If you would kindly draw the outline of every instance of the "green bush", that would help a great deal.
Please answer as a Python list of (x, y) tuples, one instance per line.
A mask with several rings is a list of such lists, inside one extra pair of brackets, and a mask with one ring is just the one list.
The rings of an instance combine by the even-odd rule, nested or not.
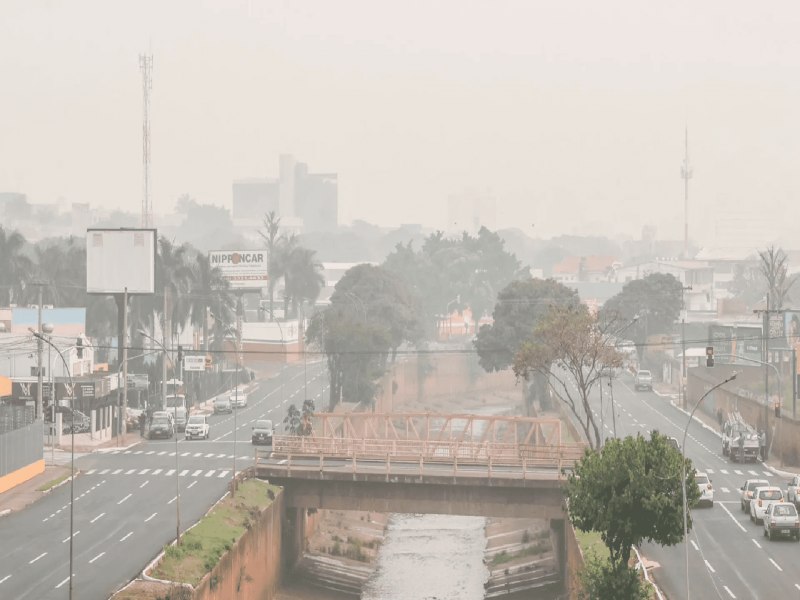
[(636, 570), (623, 565), (614, 568), (607, 559), (591, 558), (585, 562), (584, 569), (580, 572), (580, 577), (583, 588), (581, 595), (582, 600), (648, 600), (648, 593)]

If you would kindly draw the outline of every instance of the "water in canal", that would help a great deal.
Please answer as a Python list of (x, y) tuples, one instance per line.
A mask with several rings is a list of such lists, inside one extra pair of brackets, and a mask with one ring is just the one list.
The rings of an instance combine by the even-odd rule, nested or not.
[(484, 596), (484, 583), (489, 575), (482, 560), (486, 543), (484, 533), (485, 521), (483, 517), (452, 516), (424, 514), (393, 514), (390, 519), (385, 540), (381, 548), (376, 570), (366, 585), (362, 595), (362, 600), (482, 600)]

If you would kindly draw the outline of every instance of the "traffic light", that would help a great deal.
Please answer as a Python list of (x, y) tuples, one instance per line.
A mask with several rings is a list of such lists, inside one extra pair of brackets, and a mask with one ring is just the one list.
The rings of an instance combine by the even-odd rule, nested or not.
[(205, 368), (207, 371), (212, 369), (212, 358), (209, 354), (205, 358)]
[(183, 349), (181, 345), (178, 345), (177, 358), (177, 362), (180, 366), (183, 360)]
[(713, 346), (707, 346), (706, 349), (706, 355), (707, 357), (706, 362), (706, 366), (709, 367), (713, 367), (714, 365), (714, 357), (713, 353), (714, 351)]
[(78, 360), (83, 358), (83, 341), (81, 337), (78, 337), (76, 341), (76, 346), (77, 356)]

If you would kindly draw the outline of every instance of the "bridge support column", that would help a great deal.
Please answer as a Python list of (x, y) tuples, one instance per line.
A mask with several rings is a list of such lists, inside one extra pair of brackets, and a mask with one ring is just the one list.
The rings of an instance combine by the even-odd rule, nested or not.
[(566, 519), (550, 519), (551, 538), (553, 545), (554, 555), (557, 562), (559, 575), (562, 582), (567, 582), (567, 549), (566, 545), (567, 523)]
[(294, 568), (302, 556), (305, 548), (306, 508), (287, 507), (285, 510), (285, 518), (283, 531), (284, 535), (284, 550), (283, 554), (284, 560), (284, 566), (288, 569)]

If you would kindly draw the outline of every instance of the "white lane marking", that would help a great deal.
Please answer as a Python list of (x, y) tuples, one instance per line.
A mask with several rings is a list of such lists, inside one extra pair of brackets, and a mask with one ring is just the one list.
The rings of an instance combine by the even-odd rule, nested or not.
[(103, 475), (104, 475), (110, 472), (111, 469), (107, 469), (109, 468), (103, 470), (98, 474)]
[(103, 512), (90, 521), (91, 525), (92, 524), (101, 518), (107, 513)]
[(48, 554), (47, 553), (46, 551), (35, 558), (29, 561), (29, 564), (33, 564), (34, 563)]
[[(799, 591), (800, 589), (800, 584), (797, 584), (796, 582), (795, 586)], [(1, 584), (3, 582), (1, 581), (0, 581)]]
[(88, 561), (90, 565), (91, 564), (100, 558), (106, 553), (104, 552), (102, 552), (90, 560)]
[(175, 469), (169, 469), (165, 474), (165, 476), (170, 476), (175, 473)]
[(198, 452), (194, 454), (194, 457), (198, 458), (203, 456), (203, 454)]
[(119, 468), (110, 473), (113, 475), (116, 475), (122, 472), (123, 469)]
[(157, 475), (161, 473), (163, 469), (159, 469), (154, 469), (151, 474), (156, 475)]
[(720, 503), (719, 504), (723, 509), (730, 517), (737, 526), (744, 532), (746, 532), (746, 531), (745, 527), (741, 525), (741, 524), (724, 504)]
[(146, 480), (146, 481), (142, 483), (139, 487), (140, 487), (140, 489), (146, 486), (149, 482), (149, 480)]
[(155, 453), (155, 451), (153, 450), (146, 452), (146, 455), (151, 455)]
[(192, 483), (187, 486), (187, 489), (189, 489), (194, 486), (197, 482), (197, 480), (194, 480)]
[(205, 475), (205, 477), (212, 477), (215, 472), (215, 470), (209, 470)]
[(725, 487), (722, 487), (720, 488), (723, 493), (729, 493), (730, 490), (729, 489)]
[[(62, 543), (65, 543), (70, 540), (70, 536), (69, 536), (63, 540), (62, 539)], [(79, 530), (75, 532), (72, 537), (77, 536), (80, 532), (80, 530)]]
[(167, 453), (167, 451), (162, 451), (157, 453), (158, 456), (161, 456)]
[(224, 454), (220, 454), (215, 457), (219, 458), (226, 458), (226, 455)]
[(704, 560), (705, 564), (710, 572), (715, 574), (715, 570), (708, 561), (709, 560)]
[(187, 469), (183, 469), (179, 474), (180, 477), (184, 477), (190, 471)]
[(692, 545), (696, 551), (699, 551), (699, 547), (697, 545), (694, 540), (690, 540), (690, 541)]
[(133, 532), (131, 531), (121, 538), (119, 541), (122, 542), (129, 538), (132, 534), (133, 536)]
[(252, 459), (252, 456), (250, 456), (244, 455), (246, 456), (241, 456), (237, 458), (240, 460), (248, 460)]
[(723, 585), (723, 587), (730, 597), (731, 598), (735, 600), (736, 598), (736, 597), (733, 593), (728, 587)]
[(720, 473), (727, 475), (729, 474), (728, 470), (724, 469), (722, 469), (721, 468)]
[(142, 475), (147, 474), (150, 470), (149, 468), (145, 468), (138, 472), (140, 473), (137, 474)]
[(70, 577), (68, 576), (58, 584), (55, 586), (55, 590), (59, 588), (69, 581)]
[(152, 519), (157, 515), (157, 511), (156, 513), (151, 514), (148, 518), (144, 520), (144, 522), (148, 522)]
[(734, 473), (741, 476), (742, 474), (743, 476), (743, 471), (738, 469), (734, 469)]
[(96, 472), (96, 469), (91, 469), (85, 472), (87, 473), (85, 474), (90, 475)]
[(180, 454), (181, 457), (185, 457), (189, 455), (191, 453), (189, 452), (184, 452)]
[(202, 473), (202, 469), (197, 469), (199, 470), (194, 471), (191, 476), (193, 477), (197, 477), (198, 475)]
[(218, 478), (223, 478), (230, 472), (226, 470), (223, 470), (225, 471), (221, 471), (218, 475)]
[(784, 570), (771, 558), (769, 558), (769, 560), (773, 565), (777, 569), (782, 572)]
[(124, 454), (131, 454), (132, 452), (133, 451), (127, 450), (122, 453)]
[(755, 539), (750, 540), (756, 545), (759, 549), (762, 548), (758, 541)]
[(134, 455), (140, 455), (144, 452), (141, 450), (137, 451), (136, 452), (135, 450)]
[(126, 471), (125, 475), (129, 475), (134, 473), (136, 471), (135, 467), (134, 469), (130, 469), (127, 471)]
[(1, 584), (7, 580), (12, 576), (10, 575), (8, 575), (1, 579), (0, 580), (0, 584)]
[(770, 477), (774, 474), (773, 473), (766, 471), (762, 471), (762, 472), (765, 476)]
[(133, 495), (130, 492), (129, 494), (116, 503), (119, 505), (120, 505), (123, 503)]
[(172, 498), (168, 503), (168, 505), (171, 504), (177, 500), (178, 496), (176, 496)]
[(748, 473), (752, 475), (757, 476), (758, 474), (758, 472), (754, 470), (749, 470)]

